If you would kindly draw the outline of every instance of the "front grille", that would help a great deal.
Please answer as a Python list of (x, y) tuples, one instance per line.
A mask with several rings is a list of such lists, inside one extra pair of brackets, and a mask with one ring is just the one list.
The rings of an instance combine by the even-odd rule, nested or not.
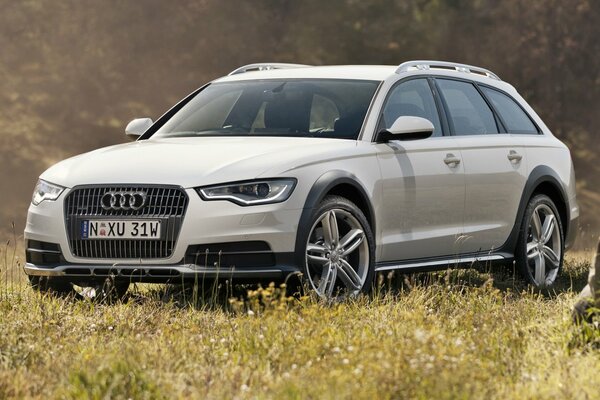
[[(132, 185), (113, 185), (109, 186), (90, 186), (74, 188), (65, 199), (65, 217), (68, 236), (72, 254), (77, 257), (99, 259), (158, 259), (170, 257), (174, 249), (188, 204), (188, 198), (183, 188), (170, 186)], [(161, 240), (117, 239), (83, 239), (81, 233), (82, 221), (91, 220), (118, 220), (137, 219), (161, 220), (162, 231)], [(138, 210), (104, 209), (101, 203), (102, 196), (108, 192), (118, 191), (145, 192), (147, 197), (144, 206)]]
[[(108, 216), (112, 217), (117, 216), (137, 217), (141, 216), (154, 218), (159, 217), (183, 217), (187, 206), (187, 196), (181, 188), (175, 187), (118, 186), (104, 187), (83, 187), (74, 189), (68, 196), (66, 200), (66, 216)], [(102, 206), (100, 200), (105, 193), (111, 191), (145, 191), (147, 195), (146, 204), (144, 207), (138, 210), (105, 210)]]

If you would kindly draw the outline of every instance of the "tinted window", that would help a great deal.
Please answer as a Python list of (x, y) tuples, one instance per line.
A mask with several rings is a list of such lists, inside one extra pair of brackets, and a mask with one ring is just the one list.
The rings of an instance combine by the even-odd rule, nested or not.
[(380, 129), (381, 130), (390, 128), (397, 118), (401, 116), (415, 116), (425, 118), (434, 124), (434, 131), (433, 136), (441, 136), (442, 132), (438, 112), (436, 106), (428, 81), (425, 79), (414, 79), (400, 84), (393, 89), (388, 98), (384, 109)]
[(447, 105), (450, 121), (453, 126), (456, 135), (476, 135), (494, 133), (498, 133), (497, 125), (492, 111), (473, 84), (459, 81), (452, 80), (438, 79), (437, 82)]
[[(310, 111), (309, 130), (311, 132), (322, 132), (333, 131), (335, 128), (335, 123), (340, 117), (339, 112), (334, 101), (320, 95), (315, 94), (313, 97), (312, 103)], [(265, 110), (267, 106), (268, 102), (263, 102), (260, 107), (255, 119), (251, 127), (251, 132), (257, 132), (257, 129), (265, 129), (268, 127), (265, 123)]]
[(299, 136), (356, 139), (358, 135), (370, 103), (380, 82), (373, 81), (335, 79), (299, 79), (295, 80), (279, 80), (245, 81), (211, 84), (199, 93), (179, 110), (155, 133), (155, 137), (212, 136)]
[(523, 110), (512, 98), (498, 91), (488, 88), (482, 87), (483, 91), (493, 105), (500, 116), (509, 133), (514, 133), (537, 134), (538, 130), (526, 113)]

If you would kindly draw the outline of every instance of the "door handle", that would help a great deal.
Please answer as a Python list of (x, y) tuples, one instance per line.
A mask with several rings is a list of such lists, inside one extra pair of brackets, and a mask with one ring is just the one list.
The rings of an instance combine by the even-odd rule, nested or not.
[(452, 168), (454, 168), (458, 166), (460, 164), (461, 160), (461, 159), (450, 153), (449, 152), (446, 156), (446, 157), (444, 160), (445, 164)]
[(510, 150), (509, 154), (507, 156), (508, 160), (513, 163), (519, 163), (522, 159), (523, 158), (522, 155), (521, 155), (514, 150)]

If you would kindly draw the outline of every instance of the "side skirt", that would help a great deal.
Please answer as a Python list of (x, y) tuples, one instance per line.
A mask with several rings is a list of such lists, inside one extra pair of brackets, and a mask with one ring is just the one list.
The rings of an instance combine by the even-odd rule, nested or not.
[(507, 254), (485, 254), (487, 255), (461, 257), (455, 258), (429, 260), (422, 260), (416, 261), (414, 260), (394, 262), (376, 263), (375, 268), (376, 272), (392, 270), (407, 270), (417, 272), (421, 272), (441, 270), (452, 268), (463, 267), (477, 263), (484, 262), (495, 262), (509, 260), (513, 257)]

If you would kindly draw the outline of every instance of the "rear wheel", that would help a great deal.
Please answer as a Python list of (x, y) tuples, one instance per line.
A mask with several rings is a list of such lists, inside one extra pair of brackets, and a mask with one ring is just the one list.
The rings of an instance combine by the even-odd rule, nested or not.
[(536, 195), (530, 201), (526, 209), (520, 232), (515, 256), (518, 267), (527, 282), (540, 289), (549, 288), (554, 284), (562, 268), (564, 252), (564, 234), (560, 215), (553, 201), (547, 195)]
[(366, 218), (362, 212), (355, 204), (344, 198), (337, 196), (327, 196), (315, 211), (311, 220), (311, 225), (304, 251), (304, 278), (310, 289), (316, 292), (318, 296), (326, 299), (352, 297), (369, 291), (372, 285), (374, 273), (374, 259), (375, 251), (373, 234)]

